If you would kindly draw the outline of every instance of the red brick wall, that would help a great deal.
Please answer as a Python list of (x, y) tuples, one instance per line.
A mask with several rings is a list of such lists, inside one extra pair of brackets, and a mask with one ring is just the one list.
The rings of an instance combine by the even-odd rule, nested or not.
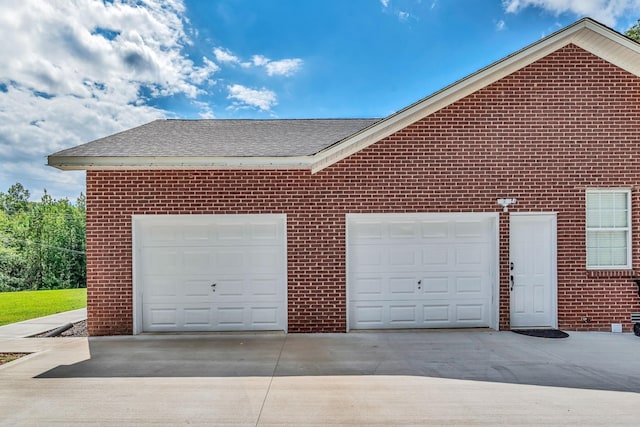
[[(88, 278), (89, 331), (92, 335), (132, 333), (131, 214), (200, 214), (287, 213), (288, 253), (288, 326), (290, 332), (327, 332), (346, 330), (345, 213), (379, 212), (498, 212), (497, 197), (514, 197), (519, 200), (510, 212), (557, 211), (558, 224), (558, 326), (571, 330), (609, 330), (611, 323), (622, 323), (627, 331), (631, 328), (629, 312), (640, 311), (639, 297), (630, 272), (590, 272), (586, 271), (585, 230), (585, 189), (589, 187), (631, 187), (640, 184), (640, 174), (637, 161), (640, 156), (640, 79), (574, 46), (569, 46), (313, 175), (306, 171), (95, 171), (87, 172)], [(508, 266), (508, 214), (500, 214), (500, 328), (509, 328)], [(640, 193), (633, 187), (633, 265), (638, 269), (640, 254)]]

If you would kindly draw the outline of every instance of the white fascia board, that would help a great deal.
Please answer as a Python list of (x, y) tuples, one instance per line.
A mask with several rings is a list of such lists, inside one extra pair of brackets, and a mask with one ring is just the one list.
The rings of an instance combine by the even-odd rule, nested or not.
[(615, 65), (636, 76), (640, 76), (640, 44), (612, 30), (587, 20), (585, 28), (592, 31), (583, 30), (577, 33), (573, 41), (575, 45)]
[(310, 169), (311, 158), (307, 156), (285, 157), (106, 157), (98, 156), (82, 157), (62, 156), (58, 157), (52, 156), (48, 160), (48, 165), (63, 170), (129, 170), (136, 169), (141, 170), (158, 169), (201, 169), (205, 170), (220, 169)]
[[(598, 56), (635, 74), (640, 76), (640, 51), (638, 44), (610, 29), (586, 18), (465, 78), (424, 99), (419, 101), (339, 143), (316, 154), (310, 172), (315, 173), (385, 138), (419, 120), (432, 114), (481, 89), (537, 61), (563, 47), (572, 43)], [(628, 58), (630, 52), (636, 53), (632, 57)], [(618, 47), (618, 49), (611, 52), (612, 47)]]

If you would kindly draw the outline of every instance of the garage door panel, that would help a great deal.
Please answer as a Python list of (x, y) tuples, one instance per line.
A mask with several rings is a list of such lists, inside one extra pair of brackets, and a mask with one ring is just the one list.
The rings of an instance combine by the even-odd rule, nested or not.
[(134, 216), (136, 285), (140, 314), (140, 331), (155, 331), (281, 330), (286, 328), (286, 220), (284, 215), (195, 215), (175, 216)]
[(273, 306), (255, 306), (250, 308), (251, 324), (255, 327), (270, 328), (277, 325), (278, 320), (280, 311), (283, 310), (283, 307)]
[(354, 272), (367, 271), (376, 271), (375, 267), (379, 267), (383, 265), (383, 260), (384, 256), (383, 249), (375, 246), (362, 245), (356, 254), (354, 254)]
[(432, 326), (436, 324), (448, 325), (450, 323), (449, 321), (452, 317), (450, 314), (450, 304), (432, 304), (434, 305), (423, 304), (423, 318), (426, 325), (430, 325)]
[(223, 220), (214, 226), (214, 233), (215, 239), (218, 245), (227, 246), (235, 246), (240, 245), (244, 246), (277, 245), (281, 244), (281, 237), (284, 231), (284, 225), (277, 220), (269, 221), (250, 221)]
[(422, 249), (422, 264), (426, 266), (438, 266), (445, 267), (449, 265), (451, 256), (450, 257), (449, 249), (440, 245), (435, 245), (425, 244)]
[(145, 308), (146, 319), (150, 330), (153, 330), (157, 328), (163, 328), (174, 329), (178, 323), (178, 308), (172, 306), (170, 307), (154, 306), (146, 305)]
[(215, 272), (220, 274), (233, 273), (244, 267), (246, 254), (245, 251), (238, 249), (215, 248), (214, 253), (214, 268)]
[(351, 301), (362, 300), (378, 300), (385, 299), (390, 295), (399, 295), (399, 298), (406, 298), (407, 295), (414, 295), (418, 290), (418, 277), (416, 273), (411, 273), (399, 276), (393, 273), (389, 273), (384, 275), (376, 275), (362, 274), (353, 276), (354, 292), (351, 293)]
[(420, 259), (417, 255), (418, 250), (410, 247), (394, 247), (389, 250), (388, 263), (389, 266), (416, 266), (416, 259)]
[(284, 261), (283, 258), (283, 254), (279, 251), (277, 247), (271, 246), (257, 249), (251, 249), (248, 254), (248, 262), (251, 267), (252, 273), (257, 274), (257, 273), (264, 274), (276, 274), (281, 267)]
[(174, 278), (166, 276), (148, 276), (144, 279), (153, 285), (151, 286), (147, 293), (149, 301), (163, 302), (163, 298), (175, 298), (177, 294), (176, 285), (176, 281)]
[(486, 307), (483, 303), (475, 304), (420, 303), (405, 301), (406, 302), (388, 303), (380, 302), (379, 304), (365, 303), (356, 303), (351, 312), (351, 328), (356, 329), (412, 328), (485, 327)]
[(196, 326), (201, 328), (205, 328), (210, 326), (212, 322), (211, 313), (211, 308), (208, 307), (204, 308), (184, 308), (184, 326)]
[(427, 294), (429, 298), (436, 298), (439, 294), (443, 298), (448, 298), (450, 291), (450, 285), (449, 287), (450, 278), (446, 276), (444, 277), (426, 277), (422, 279), (422, 289), (423, 293)]
[(386, 311), (386, 307), (382, 304), (364, 303), (356, 303), (351, 307), (353, 308), (352, 312), (354, 328), (361, 328), (366, 329), (381, 328), (386, 324), (384, 315)]
[(152, 273), (158, 275), (176, 275), (182, 273), (182, 252), (176, 250), (163, 247), (152, 247), (146, 249), (143, 254), (143, 264), (149, 267), (145, 271), (146, 274)]
[(388, 224), (388, 235), (390, 240), (399, 239), (403, 240), (414, 239), (418, 239), (420, 230), (419, 224), (414, 221), (390, 221)]
[(477, 277), (455, 277), (455, 292), (461, 297), (467, 297), (471, 295), (476, 295), (476, 297), (480, 297), (486, 293), (486, 281), (481, 277), (475, 276)]
[(356, 299), (360, 296), (366, 299), (373, 299), (377, 297), (381, 297), (383, 294), (383, 279), (380, 277), (357, 276), (357, 275), (353, 277), (354, 296)]
[(425, 240), (433, 240), (435, 239), (442, 240), (447, 238), (449, 234), (449, 221), (421, 221), (421, 225), (422, 237)]
[(483, 303), (471, 304), (456, 304), (456, 321), (461, 322), (469, 323), (475, 325), (481, 322), (484, 318), (485, 304)]
[(486, 246), (485, 244), (460, 244), (455, 249), (455, 258), (454, 256), (456, 270), (465, 269), (473, 269), (482, 268), (488, 262), (488, 254), (485, 252)]
[(377, 221), (371, 222), (365, 220), (352, 224), (349, 229), (350, 236), (361, 242), (373, 241), (377, 241), (383, 238), (383, 233), (382, 222)]
[(219, 278), (215, 283), (215, 292), (212, 292), (217, 300), (234, 301), (239, 301), (245, 299), (244, 281), (242, 279), (219, 277)]
[(188, 279), (184, 281), (184, 290), (183, 295), (186, 300), (192, 299), (196, 299), (200, 301), (212, 299), (212, 294), (211, 281), (205, 278), (201, 279)]
[(475, 240), (485, 240), (488, 230), (486, 221), (470, 220), (462, 220), (456, 221), (453, 225), (454, 235), (456, 239)]
[(200, 250), (195, 250), (183, 249), (181, 258), (183, 261), (183, 265), (181, 271), (186, 272), (193, 272), (197, 274), (205, 274), (210, 273), (212, 265), (212, 260), (211, 251), (202, 249)]
[(274, 277), (275, 278), (258, 278), (250, 280), (247, 285), (247, 294), (252, 296), (260, 300), (271, 299), (282, 299), (282, 288), (279, 283), (278, 279)]
[(198, 225), (186, 225), (181, 228), (181, 233), (183, 240), (191, 245), (206, 245), (211, 240), (210, 231), (211, 233), (210, 226), (204, 224)]
[(242, 223), (228, 223), (224, 224), (217, 224), (215, 228), (217, 240), (220, 244), (227, 245), (244, 240), (245, 236), (244, 229), (245, 231), (246, 224)]
[(394, 215), (348, 215), (348, 251), (349, 327), (355, 329), (425, 327), (490, 327), (493, 302), (492, 294), (494, 279), (493, 266), (495, 262), (495, 215), (479, 214), (460, 215), (442, 214), (407, 214), (403, 220), (392, 219)]
[(281, 320), (285, 307), (278, 304), (268, 304), (262, 303), (250, 305), (239, 303), (240, 304), (210, 305), (184, 304), (144, 305), (144, 329), (149, 332), (172, 331), (182, 331), (186, 329), (193, 331), (208, 331), (212, 330), (223, 331), (264, 330), (276, 330), (281, 327)]
[(277, 222), (272, 222), (268, 223), (255, 223), (251, 224), (251, 229), (250, 236), (253, 241), (261, 242), (265, 244), (273, 244), (278, 242), (278, 238), (282, 230), (281, 225)]
[(239, 328), (244, 326), (246, 324), (245, 315), (246, 308), (243, 306), (225, 306), (223, 307), (217, 307), (216, 313), (217, 311), (218, 322), (217, 322), (220, 327), (235, 327)]
[(150, 226), (146, 231), (146, 238), (149, 242), (159, 246), (164, 246), (173, 245), (178, 239), (178, 230), (174, 229), (175, 228), (159, 225), (157, 226)]
[(389, 323), (393, 324), (399, 327), (413, 327), (418, 325), (417, 310), (417, 305), (414, 303), (401, 303), (397, 304), (390, 304), (388, 308), (389, 318)]
[(412, 295), (416, 293), (417, 287), (417, 281), (415, 276), (408, 277), (389, 277), (388, 282), (389, 294), (394, 295), (404, 295), (408, 294)]

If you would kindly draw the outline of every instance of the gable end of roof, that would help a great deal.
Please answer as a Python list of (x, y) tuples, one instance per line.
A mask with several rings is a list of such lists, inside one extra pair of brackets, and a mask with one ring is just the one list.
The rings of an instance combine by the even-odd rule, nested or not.
[(403, 109), (372, 126), (348, 138), (339, 144), (334, 145), (313, 156), (311, 171), (315, 173), (385, 138), (419, 120), (430, 115), (527, 66), (568, 45), (573, 44), (635, 75), (640, 76), (640, 45), (627, 37), (589, 18), (585, 18), (503, 59), (498, 61), (463, 79)]

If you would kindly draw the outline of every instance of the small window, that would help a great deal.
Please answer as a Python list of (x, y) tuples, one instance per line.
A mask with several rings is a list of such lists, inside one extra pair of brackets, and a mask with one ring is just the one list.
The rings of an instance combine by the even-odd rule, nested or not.
[(631, 215), (630, 190), (587, 190), (586, 195), (586, 219), (587, 269), (631, 269), (631, 244), (630, 221)]

